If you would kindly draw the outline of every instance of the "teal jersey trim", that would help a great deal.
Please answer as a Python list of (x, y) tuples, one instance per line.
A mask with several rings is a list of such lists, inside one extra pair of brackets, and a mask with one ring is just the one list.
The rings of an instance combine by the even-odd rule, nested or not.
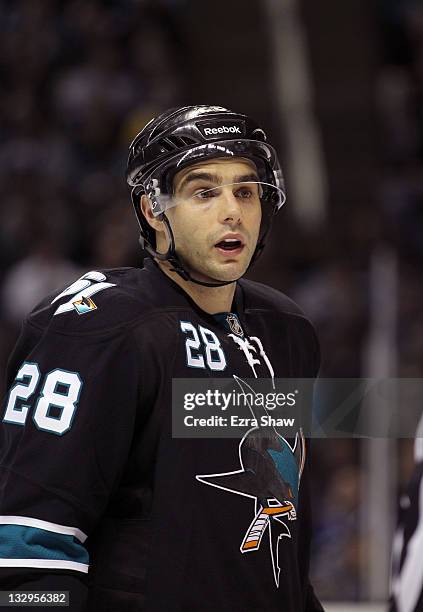
[(85, 548), (74, 536), (55, 533), (45, 530), (37, 528), (18, 525), (0, 525), (0, 558), (9, 559), (36, 559), (59, 560), (70, 561), (85, 564), (89, 564), (89, 555)]

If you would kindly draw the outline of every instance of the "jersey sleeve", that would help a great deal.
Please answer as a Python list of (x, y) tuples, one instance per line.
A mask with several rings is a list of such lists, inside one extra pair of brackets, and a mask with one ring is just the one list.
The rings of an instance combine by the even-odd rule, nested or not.
[(129, 453), (139, 397), (139, 374), (141, 366), (131, 332), (116, 329), (93, 334), (66, 334), (39, 330), (27, 323), (11, 358), (8, 374), (8, 392), (3, 403), (0, 427), (0, 589), (68, 588), (75, 593), (72, 609), (83, 610), (84, 585), (89, 569), (89, 547), (90, 537), (116, 488)]

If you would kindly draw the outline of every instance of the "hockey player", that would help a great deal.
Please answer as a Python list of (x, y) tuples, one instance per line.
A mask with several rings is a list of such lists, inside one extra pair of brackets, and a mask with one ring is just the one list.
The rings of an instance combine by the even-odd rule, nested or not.
[(250, 118), (216, 106), (194, 106), (170, 110), (150, 122), (130, 145), (127, 174), (146, 258), (143, 269), (128, 268), (90, 272), (37, 306), (27, 319), (8, 366), (8, 392), (2, 413), (0, 462), (0, 588), (4, 590), (69, 590), (72, 610), (167, 612), (309, 612), (322, 610), (309, 582), (310, 514), (304, 439), (300, 432), (288, 441), (270, 427), (267, 437), (235, 439), (183, 439), (172, 437), (172, 378), (307, 378), (317, 376), (320, 352), (312, 325), (293, 302), (276, 290), (241, 278), (263, 249), (271, 219), (286, 200), (280, 166), (263, 130)]
[(423, 417), (422, 415), (416, 434), (414, 449), (415, 465), (411, 480), (405, 494), (401, 496), (398, 526), (395, 535), (392, 553), (392, 569), (391, 594), (389, 612), (423, 612), (423, 472)]

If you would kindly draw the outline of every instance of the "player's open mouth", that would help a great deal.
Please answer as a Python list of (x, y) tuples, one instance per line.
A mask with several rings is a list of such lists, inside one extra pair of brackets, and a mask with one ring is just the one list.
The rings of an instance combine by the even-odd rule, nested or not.
[(237, 238), (225, 238), (214, 245), (220, 253), (227, 255), (236, 255), (240, 253), (244, 249), (244, 245), (241, 239)]

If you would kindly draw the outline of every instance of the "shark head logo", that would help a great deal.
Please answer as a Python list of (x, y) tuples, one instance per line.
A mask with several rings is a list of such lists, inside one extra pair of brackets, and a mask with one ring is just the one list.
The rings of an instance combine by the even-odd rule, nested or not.
[[(247, 553), (259, 550), (266, 533), (268, 534), (275, 585), (279, 586), (280, 567), (279, 562), (279, 546), (283, 537), (291, 538), (291, 530), (289, 524), (297, 519), (298, 496), (300, 481), (305, 459), (305, 442), (302, 432), (297, 432), (294, 441), (290, 443), (278, 433), (273, 426), (258, 426), (249, 430), (239, 442), (239, 469), (222, 473), (197, 475), (196, 480), (227, 492), (254, 499), (254, 514), (251, 522), (246, 531), (240, 546), (241, 553)], [(236, 381), (244, 391), (248, 388), (249, 393), (254, 392), (250, 386), (235, 376)], [(260, 419), (250, 406), (250, 411), (260, 424)]]

